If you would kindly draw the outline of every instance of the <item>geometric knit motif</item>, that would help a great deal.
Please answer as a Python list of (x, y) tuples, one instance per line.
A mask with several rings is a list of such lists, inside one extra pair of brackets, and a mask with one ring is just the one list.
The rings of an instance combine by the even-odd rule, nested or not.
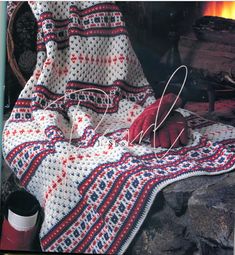
[(7, 16), (8, 20), (11, 18), (12, 14), (19, 4), (19, 2), (13, 1), (7, 1)]
[(178, 109), (187, 119), (190, 130), (188, 146), (169, 150), (151, 147), (148, 139), (133, 145), (128, 144), (128, 129), (137, 116), (149, 105), (155, 101), (152, 90), (145, 77), (140, 64), (131, 46), (121, 12), (115, 4), (106, 2), (37, 2), (31, 1), (30, 5), (38, 23), (37, 52), (37, 64), (34, 72), (22, 91), (4, 128), (3, 135), (3, 152), (5, 159), (24, 187), (38, 198), (45, 215), (40, 234), (40, 240), (43, 251), (53, 252), (115, 254), (124, 252), (141, 226), (158, 192), (168, 184), (188, 177), (200, 175), (214, 175), (224, 173), (234, 169), (235, 161), (235, 128), (205, 120), (184, 109)]

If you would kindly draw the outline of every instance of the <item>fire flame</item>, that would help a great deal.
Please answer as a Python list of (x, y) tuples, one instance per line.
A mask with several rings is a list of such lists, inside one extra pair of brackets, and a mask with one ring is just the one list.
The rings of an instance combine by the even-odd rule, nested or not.
[(235, 2), (231, 1), (232, 2), (219, 2), (221, 1), (216, 2), (212, 1), (213, 2), (209, 2), (205, 3), (205, 7), (203, 15), (206, 16), (216, 16), (231, 19), (235, 19)]

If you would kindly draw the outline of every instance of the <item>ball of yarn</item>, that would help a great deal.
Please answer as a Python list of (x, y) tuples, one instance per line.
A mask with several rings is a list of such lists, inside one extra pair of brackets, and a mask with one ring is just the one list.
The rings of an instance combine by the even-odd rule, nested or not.
[(19, 67), (21, 70), (22, 71), (29, 74), (30, 73), (32, 73), (36, 64), (37, 56), (36, 52), (29, 50), (25, 50), (20, 56), (18, 62)]
[(33, 13), (30, 11), (26, 11), (25, 13), (21, 14), (17, 20), (16, 21), (15, 28), (16, 36), (18, 40), (29, 48), (31, 48), (32, 44), (34, 44), (36, 40), (37, 26)]

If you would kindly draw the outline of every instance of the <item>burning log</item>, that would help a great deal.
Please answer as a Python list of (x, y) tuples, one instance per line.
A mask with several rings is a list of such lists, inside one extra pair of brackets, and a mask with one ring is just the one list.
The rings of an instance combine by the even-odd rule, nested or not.
[(234, 89), (235, 83), (235, 2), (214, 2), (205, 2), (203, 16), (196, 21), (193, 27), (194, 32), (181, 37), (179, 44), (179, 50), (181, 57), (183, 63), (194, 69), (201, 71), (203, 78), (208, 78), (216, 82), (232, 86)]
[(235, 45), (222, 44), (221, 42), (213, 41), (215, 42), (198, 40), (198, 38), (192, 33), (185, 36), (181, 36), (179, 43), (179, 51), (182, 63), (196, 70), (200, 73), (200, 78), (205, 79), (209, 79), (216, 82), (225, 84), (234, 87), (235, 73)]
[(231, 19), (227, 19), (220, 17), (206, 16), (201, 17), (203, 18), (198, 19), (193, 27), (195, 33), (198, 39), (206, 41), (219, 43), (231, 45), (235, 45), (235, 20)]

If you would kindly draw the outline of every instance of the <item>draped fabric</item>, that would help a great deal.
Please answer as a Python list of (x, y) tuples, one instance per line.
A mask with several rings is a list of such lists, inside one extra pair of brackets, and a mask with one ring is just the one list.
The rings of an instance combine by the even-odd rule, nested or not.
[(114, 3), (103, 2), (33, 2), (29, 2), (38, 23), (37, 52), (37, 64), (34, 72), (22, 91), (8, 120), (5, 125), (3, 133), (3, 152), (5, 159), (24, 187), (38, 199), (44, 211), (45, 216), (40, 233), (40, 240), (43, 251), (73, 253), (121, 254), (125, 251), (142, 224), (158, 192), (168, 184), (191, 176), (202, 175), (213, 175), (227, 172), (233, 169), (235, 164), (234, 146), (235, 142), (235, 131), (233, 127), (211, 122), (183, 109), (178, 109), (187, 119), (190, 128), (188, 145), (177, 149), (151, 148), (148, 138), (135, 145), (128, 144), (128, 129), (136, 117), (149, 105), (155, 101), (152, 90), (144, 75), (140, 64), (131, 46), (121, 12)]

